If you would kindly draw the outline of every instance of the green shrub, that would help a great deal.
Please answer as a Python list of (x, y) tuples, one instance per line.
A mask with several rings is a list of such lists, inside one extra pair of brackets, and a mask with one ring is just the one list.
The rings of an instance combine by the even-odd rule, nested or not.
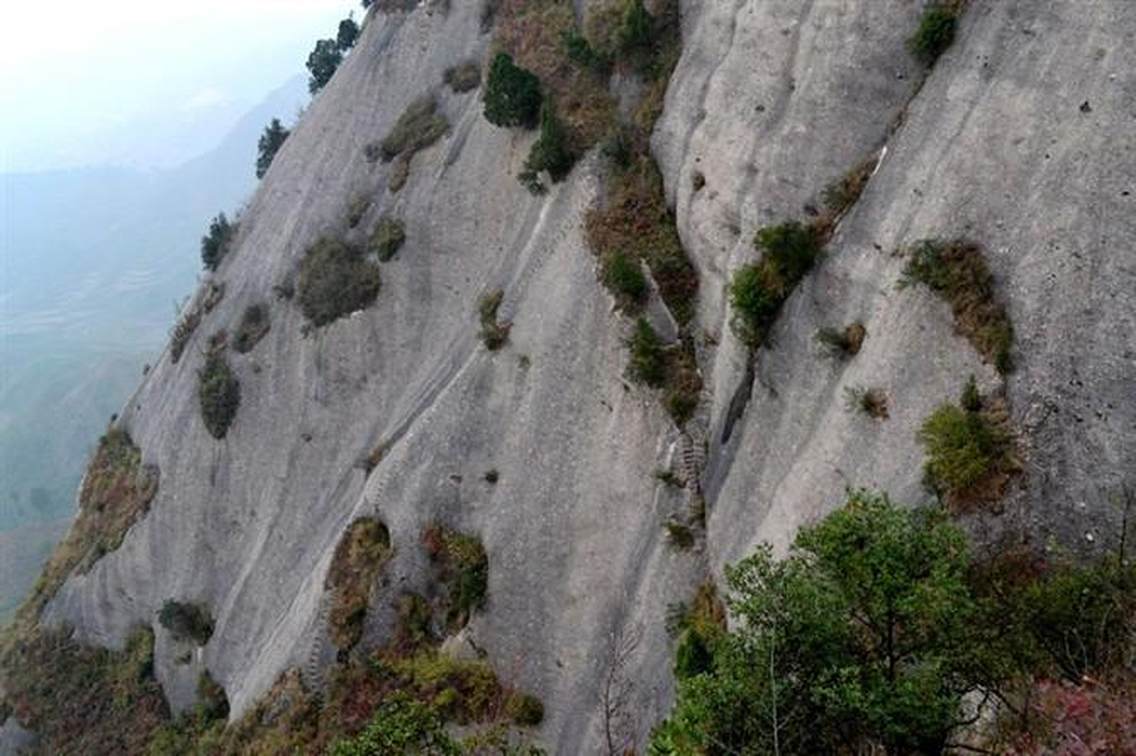
[(206, 645), (214, 632), (214, 622), (207, 607), (201, 604), (180, 602), (171, 599), (164, 602), (158, 613), (158, 622), (168, 630), (173, 638), (179, 642), (193, 641), (198, 646)]
[(179, 361), (189, 340), (200, 323), (202, 316), (201, 311), (197, 309), (190, 309), (180, 317), (171, 331), (170, 338), (170, 344), (171, 362), (175, 364)]
[(274, 117), (258, 140), (258, 155), (256, 163), (256, 177), (261, 180), (266, 174), (275, 156), (290, 134), (289, 130), (284, 128), (279, 120)]
[(964, 496), (974, 493), (993, 476), (1006, 473), (1012, 465), (1012, 439), (1008, 431), (984, 412), (969, 412), (953, 404), (943, 404), (925, 420), (917, 436), (927, 450), (926, 472), (928, 481), (940, 492), (954, 496)]
[(228, 252), (232, 242), (235, 238), (237, 230), (237, 224), (230, 223), (223, 212), (217, 215), (211, 222), (208, 232), (201, 240), (201, 256), (204, 267), (208, 270), (215, 271), (223, 258)]
[(604, 259), (602, 268), (603, 284), (625, 304), (635, 305), (640, 304), (645, 300), (648, 292), (648, 283), (637, 260), (619, 251), (610, 254)]
[(632, 380), (653, 387), (659, 387), (663, 385), (666, 375), (666, 361), (662, 342), (648, 321), (642, 317), (637, 319), (633, 332), (627, 343), (631, 353), (629, 372)]
[(351, 16), (340, 21), (337, 32), (336, 42), (339, 49), (345, 53), (354, 47), (360, 32), (360, 27)]
[(610, 71), (611, 61), (604, 55), (595, 50), (584, 35), (575, 27), (564, 32), (562, 36), (565, 51), (569, 59), (582, 67), (590, 70), (598, 75), (604, 76)]
[(203, 670), (199, 676), (197, 687), (197, 693), (198, 701), (195, 713), (199, 719), (206, 722), (224, 720), (228, 717), (230, 706), (225, 689), (213, 679), (208, 670)]
[(744, 266), (735, 272), (729, 288), (730, 303), (734, 313), (730, 325), (741, 340), (754, 347), (761, 344), (785, 301), (799, 282), (811, 269), (821, 254), (821, 239), (814, 228), (795, 222), (788, 222), (777, 226), (765, 227), (757, 232), (755, 244), (763, 253), (761, 262)]
[(480, 65), (473, 62), (468, 62), (446, 69), (443, 76), (444, 82), (456, 93), (463, 93), (471, 91), (480, 85), (481, 77)]
[(540, 136), (531, 149), (519, 178), (533, 194), (544, 194), (545, 188), (539, 178), (540, 172), (547, 171), (554, 183), (558, 183), (568, 176), (575, 162), (575, 157), (569, 150), (567, 144), (567, 134), (563, 125), (557, 117), (550, 102), (546, 102), (541, 111), (541, 127)]
[(388, 217), (382, 217), (376, 225), (369, 240), (369, 251), (377, 255), (380, 261), (386, 262), (393, 258), (404, 244), (406, 237), (404, 224), (399, 220)]
[(692, 528), (688, 525), (677, 520), (669, 520), (664, 525), (667, 532), (668, 540), (672, 545), (681, 550), (686, 550), (692, 548), (695, 542), (695, 536)]
[(328, 619), (332, 642), (341, 652), (353, 648), (361, 638), (370, 595), (375, 581), (392, 554), (389, 530), (384, 523), (376, 519), (364, 517), (356, 520), (345, 531), (336, 548), (324, 587), (333, 594)]
[(823, 193), (823, 200), (829, 215), (833, 220), (846, 212), (859, 198), (876, 168), (878, 159), (874, 157), (861, 163), (840, 179), (826, 187)]
[(484, 110), (487, 120), (496, 126), (533, 128), (537, 125), (543, 98), (541, 93), (540, 82), (536, 75), (514, 64), (512, 56), (503, 52), (495, 57), (491, 65), (484, 100)]
[(248, 306), (245, 310), (238, 325), (233, 342), (233, 348), (240, 353), (249, 353), (270, 330), (269, 311), (267, 305), (258, 302)]
[(437, 112), (437, 104), (432, 94), (427, 94), (410, 103), (387, 136), (380, 143), (381, 156), (384, 161), (389, 162), (400, 155), (409, 156), (433, 144), (448, 131), (449, 125), (445, 117)]
[(238, 411), (240, 400), (240, 384), (225, 358), (223, 349), (212, 349), (206, 356), (204, 365), (198, 373), (199, 383), (198, 396), (202, 418), (208, 432), (216, 439), (224, 438)]
[(306, 253), (301, 263), (298, 284), (298, 301), (304, 314), (314, 326), (323, 326), (372, 304), (378, 295), (381, 285), (381, 278), (378, 265), (367, 260), (360, 250), (337, 240), (325, 238), (316, 242)]
[(674, 673), (676, 680), (684, 680), (711, 671), (713, 664), (713, 656), (704, 639), (699, 633), (691, 629), (687, 629), (681, 635), (676, 651)]
[(953, 43), (956, 32), (958, 13), (951, 6), (941, 3), (934, 3), (927, 6), (922, 16), (917, 30), (908, 43), (911, 52), (925, 65), (933, 65), (938, 59)]
[(439, 582), (449, 587), (448, 605), (446, 615), (447, 626), (454, 632), (466, 624), (473, 612), (483, 608), (487, 597), (488, 583), (488, 558), (484, 548), (477, 538), (434, 523), (423, 531), (422, 541), (436, 570)]
[(500, 349), (507, 343), (512, 324), (497, 321), (497, 314), (504, 297), (504, 292), (499, 289), (488, 293), (480, 298), (478, 308), (479, 318), (481, 326), (480, 337), (489, 351), (496, 351)]
[(509, 697), (506, 706), (506, 715), (515, 723), (521, 726), (532, 727), (538, 726), (544, 720), (544, 707), (540, 699), (530, 694), (522, 693), (515, 693)]
[(956, 329), (972, 343), (978, 353), (1004, 375), (1013, 369), (1012, 358), (1013, 330), (1008, 313), (996, 297), (994, 278), (978, 245), (964, 240), (945, 241), (925, 240), (914, 245), (900, 282), (901, 288), (917, 283), (924, 284), (950, 304), (953, 312)]
[(331, 756), (387, 756), (395, 754), (412, 753), (435, 754), (439, 756), (459, 756), (462, 752), (461, 746), (448, 735), (442, 719), (432, 707), (416, 701), (405, 695), (397, 695), (380, 705), (366, 728), (356, 736), (335, 742), (330, 749)]

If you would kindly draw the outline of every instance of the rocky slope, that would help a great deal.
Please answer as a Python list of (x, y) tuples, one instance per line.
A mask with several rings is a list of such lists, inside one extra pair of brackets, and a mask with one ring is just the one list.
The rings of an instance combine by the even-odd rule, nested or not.
[[(394, 555), (372, 597), (364, 637), (377, 642), (389, 634), (398, 590), (425, 590), (428, 569), (418, 544), (423, 527), (437, 519), (480, 536), (490, 557), (488, 603), (464, 631), (515, 684), (539, 694), (547, 710), (538, 737), (553, 753), (604, 751), (602, 692), (619, 645), (634, 647), (618, 672), (632, 702), (629, 730), (640, 744), (672, 699), (666, 609), (763, 540), (783, 548), (798, 527), (839, 505), (846, 486), (877, 487), (908, 503), (925, 502), (917, 427), (940, 402), (954, 398), (971, 372), (988, 391), (1003, 380), (954, 329), (949, 307), (924, 288), (897, 289), (905, 246), (924, 237), (968, 237), (982, 243), (1016, 328), (1015, 369), (1004, 384), (1024, 466), (997, 514), (973, 522), (984, 537), (1022, 531), (1078, 549), (1099, 549), (1114, 533), (1108, 495), (1136, 465), (1136, 10), (1127, 2), (973, 0), (963, 18), (957, 42), (927, 77), (905, 49), (921, 10), (912, 0), (731, 0), (683, 3), (683, 51), (651, 142), (686, 250), (701, 276), (695, 334), (705, 389), (696, 418), (678, 430), (650, 391), (624, 380), (628, 325), (598, 281), (581, 219), (601, 194), (602, 157), (593, 152), (543, 198), (530, 195), (515, 178), (534, 136), (487, 124), (478, 93), (456, 94), (441, 84), (447, 67), (486, 55), (491, 42), (477, 3), (423, 4), (408, 13), (374, 14), (355, 49), (288, 139), (241, 221), (238, 243), (213, 276), (226, 290), (175, 364), (167, 353), (145, 379), (120, 419), (162, 480), (147, 515), (86, 574), (72, 576), (45, 609), (46, 622), (73, 624), (84, 641), (117, 646), (137, 622), (155, 626), (157, 676), (174, 707), (188, 706), (203, 667), (225, 687), (235, 716), (247, 710), (284, 670), (299, 666), (316, 687), (334, 656), (326, 631), (325, 575), (340, 535), (357, 516), (378, 515), (389, 526)], [(724, 289), (732, 270), (755, 257), (751, 240), (758, 227), (814, 213), (824, 188), (870, 158), (879, 162), (861, 197), (840, 222), (823, 261), (786, 302), (769, 344), (753, 357), (731, 332)], [(298, 307), (273, 295), (318, 237), (360, 239), (382, 213), (403, 219), (408, 241), (395, 259), (382, 265), (382, 289), (375, 305), (317, 330), (308, 329)], [(272, 329), (251, 353), (229, 357), (241, 384), (241, 409), (223, 441), (210, 437), (199, 416), (197, 375), (210, 334), (235, 325), (252, 302), (268, 302)], [(395, 195), (386, 189), (392, 165), (365, 161), (364, 146), (385, 136), (408, 104), (431, 90), (452, 127), (446, 137), (413, 158), (407, 186)], [(176, 645), (154, 616), (169, 598), (203, 602), (217, 619), (212, 639), (189, 663), (175, 663)], [(824, 358), (813, 339), (818, 328), (860, 320), (868, 331), (862, 352), (848, 363)], [(513, 324), (506, 349), (490, 353), (477, 338), (478, 297), (498, 287), (505, 292), (499, 318)], [(698, 498), (704, 492), (708, 527), (691, 551), (670, 545), (663, 524)], [(846, 410), (844, 388), (883, 386), (892, 412), (882, 424)], [(347, 204), (360, 192), (375, 199), (364, 224), (347, 230)], [(674, 468), (691, 482), (680, 490), (653, 477), (658, 468)], [(381, 442), (387, 452), (370, 472), (360, 462)]]

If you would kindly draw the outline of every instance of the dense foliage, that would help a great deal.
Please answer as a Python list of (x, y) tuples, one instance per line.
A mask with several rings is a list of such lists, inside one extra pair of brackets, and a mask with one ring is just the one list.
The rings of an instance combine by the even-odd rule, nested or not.
[(537, 125), (542, 101), (540, 81), (535, 74), (516, 65), (508, 53), (499, 53), (491, 63), (484, 99), (484, 110), (487, 120), (496, 126), (533, 128)]
[(754, 243), (763, 256), (758, 263), (744, 266), (735, 272), (729, 288), (730, 303), (734, 313), (731, 325), (738, 337), (751, 346), (760, 346), (782, 306), (804, 275), (809, 272), (821, 254), (823, 240), (815, 228), (794, 221), (763, 228), (757, 232)]
[(221, 349), (213, 349), (206, 355), (203, 367), (198, 372), (199, 383), (198, 398), (203, 422), (210, 435), (217, 439), (224, 438), (238, 411), (240, 400), (240, 384)]
[(329, 82), (343, 59), (343, 52), (340, 47), (337, 39), (328, 39), (318, 40), (305, 65), (309, 71), (309, 92), (314, 95)]
[(366, 259), (363, 251), (338, 240), (324, 238), (318, 241), (309, 249), (301, 263), (297, 291), (299, 304), (306, 317), (317, 327), (326, 325), (339, 318), (370, 305), (378, 295), (381, 284), (379, 265)]
[(237, 225), (228, 220), (225, 213), (221, 212), (211, 221), (208, 232), (201, 240), (201, 256), (204, 267), (208, 270), (215, 271), (228, 250), (236, 234)]

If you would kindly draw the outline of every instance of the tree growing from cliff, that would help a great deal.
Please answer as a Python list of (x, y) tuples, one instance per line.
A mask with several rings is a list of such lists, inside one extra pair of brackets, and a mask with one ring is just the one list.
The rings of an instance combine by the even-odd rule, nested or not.
[(261, 180), (266, 174), (277, 152), (289, 136), (290, 131), (284, 128), (279, 119), (274, 118), (265, 129), (258, 141), (258, 156), (256, 164), (256, 177)]
[(309, 56), (306, 65), (310, 73), (309, 82), (309, 92), (314, 95), (328, 83), (341, 63), (344, 56), (337, 39), (322, 39), (317, 41), (315, 47)]
[(499, 53), (494, 59), (490, 69), (484, 100), (484, 111), (487, 119), (496, 126), (533, 128), (537, 125), (541, 110), (542, 98), (539, 78), (531, 72), (515, 64), (512, 57), (506, 53)]
[(340, 21), (337, 33), (337, 45), (339, 50), (344, 53), (353, 48), (360, 32), (360, 27), (349, 14), (349, 17)]
[(203, 264), (206, 269), (212, 271), (216, 269), (226, 253), (236, 232), (237, 225), (230, 222), (222, 211), (211, 221), (208, 233), (201, 239), (201, 255)]

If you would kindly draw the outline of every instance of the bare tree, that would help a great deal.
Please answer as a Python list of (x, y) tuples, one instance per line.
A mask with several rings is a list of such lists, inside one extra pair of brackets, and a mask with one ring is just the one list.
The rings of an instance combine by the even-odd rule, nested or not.
[(632, 662), (642, 639), (642, 629), (639, 625), (628, 629), (621, 626), (610, 634), (608, 643), (606, 669), (601, 690), (601, 702), (604, 721), (604, 731), (608, 756), (622, 756), (634, 746), (634, 717), (632, 703), (635, 687), (628, 674), (628, 668)]

